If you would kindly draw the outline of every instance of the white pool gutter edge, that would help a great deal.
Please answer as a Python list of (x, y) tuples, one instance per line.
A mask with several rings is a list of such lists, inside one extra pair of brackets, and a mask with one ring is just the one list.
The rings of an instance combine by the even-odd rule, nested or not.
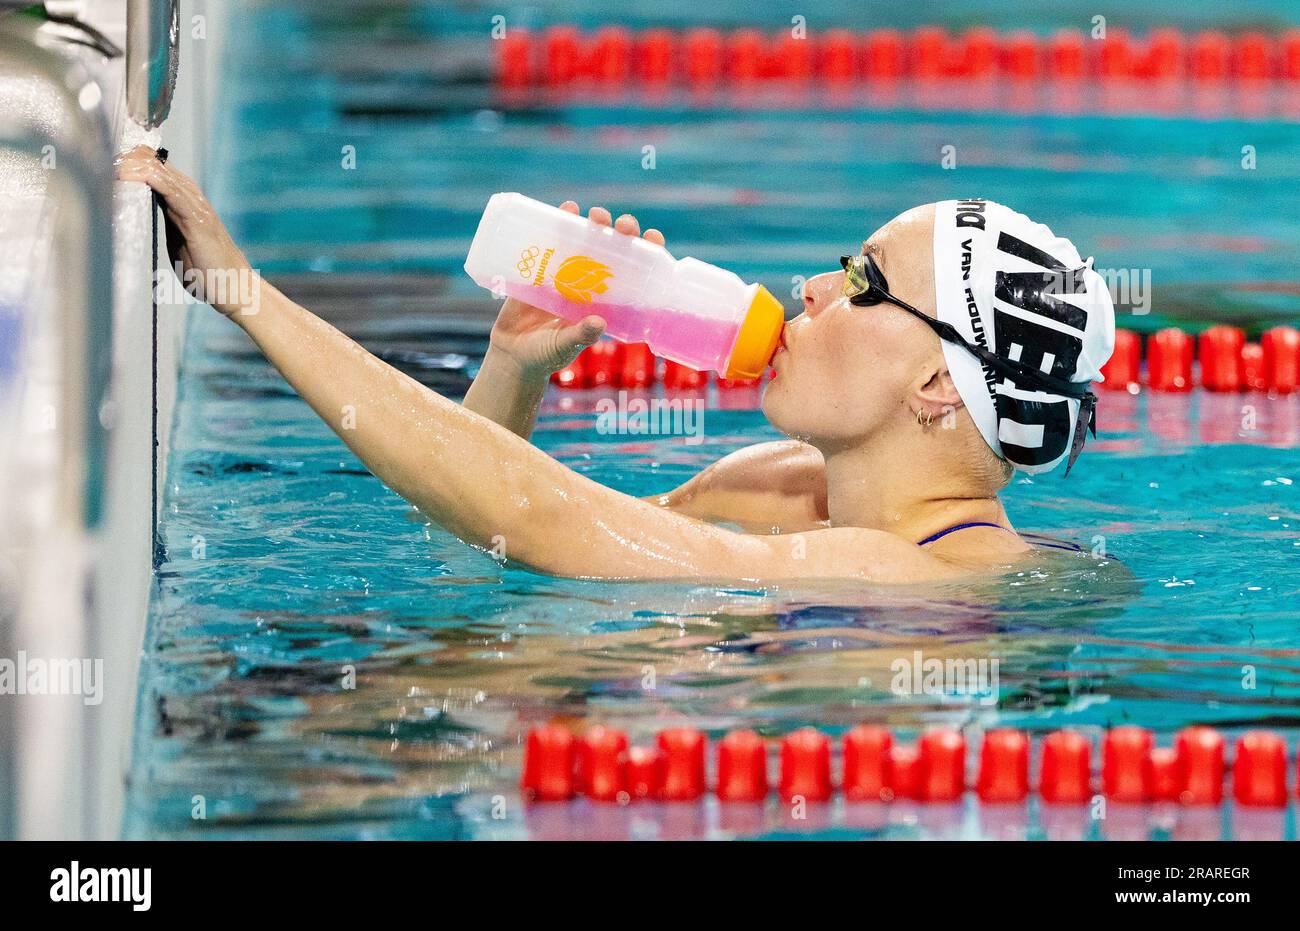
[[(34, 839), (113, 839), (121, 836), (134, 738), (140, 666), (154, 581), (154, 516), (162, 511), (181, 356), (188, 316), (205, 308), (159, 305), (155, 335), (153, 305), (155, 274), (170, 274), (159, 220), (158, 267), (154, 268), (152, 195), (142, 184), (118, 182), (114, 191), (114, 273), (113, 397), (116, 419), (107, 453), (104, 521), (89, 550), (95, 565), (95, 601), (86, 656), (103, 659), (102, 703), (81, 712), (80, 738), (69, 740), (35, 730), (24, 742), (38, 757), (20, 783), (36, 797), (19, 799), (18, 837)], [(180, 71), (169, 118), (160, 130), (148, 134), (126, 116), (124, 62), (120, 59), (100, 67), (108, 114), (119, 150), (141, 141), (167, 146), (173, 163), (205, 184), (224, 20), (228, 14), (214, 0), (186, 0), (181, 9)], [(120, 44), (125, 45), (125, 0), (88, 0), (84, 18)]]

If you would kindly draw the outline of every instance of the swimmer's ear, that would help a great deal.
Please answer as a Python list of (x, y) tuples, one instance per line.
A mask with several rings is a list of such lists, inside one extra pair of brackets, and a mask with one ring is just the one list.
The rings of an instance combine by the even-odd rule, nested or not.
[(952, 410), (960, 409), (964, 404), (946, 366), (935, 370), (927, 381), (916, 390), (916, 400), (923, 410), (929, 411), (936, 420)]

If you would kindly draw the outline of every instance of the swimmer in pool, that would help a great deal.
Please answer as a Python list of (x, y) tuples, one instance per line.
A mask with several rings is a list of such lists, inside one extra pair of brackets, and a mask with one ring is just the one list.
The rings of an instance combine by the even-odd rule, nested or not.
[[(970, 199), (925, 205), (906, 211), (870, 235), (859, 253), (806, 281), (801, 314), (787, 323), (763, 399), (764, 414), (791, 440), (757, 445), (732, 453), (667, 494), (641, 500), (600, 485), (554, 460), (528, 442), (549, 376), (601, 336), (604, 322), (594, 316), (572, 325), (512, 299), (504, 302), (483, 365), (462, 404), (454, 403), (393, 368), (262, 280), (256, 308), (219, 301), (212, 305), (244, 330), (289, 383), (379, 479), (465, 543), (488, 550), (504, 541), (505, 557), (540, 573), (595, 579), (695, 578), (761, 580), (847, 578), (880, 583), (910, 583), (995, 574), (1042, 554), (1041, 543), (1015, 532), (998, 497), (1016, 470), (1038, 473), (1075, 459), (1093, 422), (1094, 397), (1088, 389), (1113, 349), (1114, 311), (1104, 282), (1068, 241), (998, 203)], [(144, 146), (119, 159), (118, 178), (147, 184), (163, 199), (169, 252), (187, 273), (248, 271), (248, 263), (195, 183)], [(630, 236), (642, 235), (636, 218), (592, 207), (588, 219)], [(645, 239), (663, 244), (662, 233), (647, 229)]]

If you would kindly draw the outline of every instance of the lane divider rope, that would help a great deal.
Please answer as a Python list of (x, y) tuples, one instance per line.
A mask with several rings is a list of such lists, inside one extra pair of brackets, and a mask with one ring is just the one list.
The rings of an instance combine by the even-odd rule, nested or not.
[(937, 26), (923, 26), (909, 32), (887, 29), (858, 32), (841, 29), (795, 35), (792, 30), (774, 34), (748, 28), (725, 32), (714, 28), (632, 30), (612, 25), (587, 34), (570, 25), (556, 25), (539, 34), (516, 29), (494, 42), (496, 81), (505, 87), (562, 86), (583, 83), (611, 86), (733, 85), (777, 81), (840, 85), (915, 80), (1003, 78), (1021, 82), (1044, 80), (1067, 82), (1130, 80), (1147, 82), (1252, 83), (1300, 80), (1300, 28), (1275, 35), (1255, 30), (1234, 34), (1211, 29), (1189, 34), (1175, 28), (1155, 28), (1139, 38), (1118, 27), (1109, 27), (1101, 38), (1079, 29), (1064, 29), (1045, 37), (1023, 30), (1004, 32), (977, 26), (955, 35)]
[[(597, 725), (579, 734), (553, 722), (528, 732), (520, 791), (528, 802), (563, 802), (579, 797), (623, 805), (640, 801), (693, 803), (711, 792), (722, 802), (764, 802), (774, 790), (783, 801), (830, 802), (837, 792), (849, 802), (889, 802), (904, 799), (925, 803), (955, 802), (971, 791), (984, 803), (1021, 803), (1034, 794), (1048, 804), (1083, 805), (1100, 795), (1119, 804), (1171, 802), (1186, 806), (1219, 805), (1226, 796), (1247, 807), (1280, 808), (1288, 804), (1286, 745), (1282, 737), (1269, 730), (1249, 730), (1238, 737), (1229, 769), (1225, 737), (1213, 727), (1195, 726), (1179, 731), (1170, 747), (1157, 746), (1151, 730), (1129, 725), (1109, 729), (1102, 741), (1100, 771), (1093, 772), (1091, 740), (1077, 731), (1058, 730), (1038, 740), (1036, 755), (1029, 734), (1007, 727), (986, 732), (980, 744), (974, 778), (967, 776), (967, 739), (956, 729), (941, 727), (924, 732), (914, 744), (896, 743), (889, 729), (865, 724), (845, 733), (840, 742), (838, 781), (833, 777), (831, 737), (809, 726), (788, 734), (780, 741), (777, 783), (769, 782), (768, 742), (752, 730), (730, 731), (716, 744), (713, 783), (706, 777), (707, 738), (701, 730), (682, 726), (660, 731), (654, 747), (632, 746), (620, 730)], [(1030, 781), (1031, 755), (1038, 759), (1037, 781)]]

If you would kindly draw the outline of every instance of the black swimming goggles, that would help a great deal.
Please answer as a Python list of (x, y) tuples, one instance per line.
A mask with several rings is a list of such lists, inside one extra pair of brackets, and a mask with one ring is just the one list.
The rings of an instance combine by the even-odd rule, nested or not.
[(1085, 430), (1096, 436), (1095, 417), (1096, 395), (1089, 389), (1089, 382), (1075, 382), (1055, 376), (1021, 362), (1002, 356), (968, 341), (949, 323), (933, 318), (890, 293), (885, 276), (872, 256), (866, 253), (852, 256), (842, 254), (840, 261), (846, 275), (842, 292), (853, 306), (872, 306), (885, 302), (892, 304), (914, 316), (944, 340), (959, 345), (976, 357), (986, 368), (1003, 376), (1022, 389), (1034, 389), (1077, 400), (1081, 403), (1080, 413), (1071, 448), (1067, 474), (1083, 445)]
[(1078, 400), (1091, 393), (1086, 382), (1075, 382), (1060, 378), (1018, 361), (1006, 358), (968, 341), (951, 325), (946, 322), (933, 318), (891, 294), (888, 289), (888, 283), (874, 258), (868, 254), (841, 256), (840, 262), (846, 273), (843, 292), (853, 306), (873, 306), (886, 301), (908, 312), (925, 324), (943, 340), (959, 345), (974, 355), (987, 367), (1013, 381), (1018, 387), (1036, 389)]

